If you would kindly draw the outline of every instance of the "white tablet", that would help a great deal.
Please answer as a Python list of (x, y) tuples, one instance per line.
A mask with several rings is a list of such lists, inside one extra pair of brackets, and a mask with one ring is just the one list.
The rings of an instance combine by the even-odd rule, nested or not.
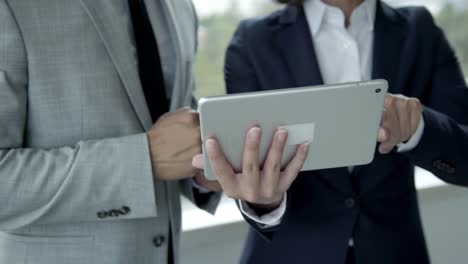
[[(215, 137), (220, 143), (225, 156), (235, 170), (241, 171), (244, 140), (247, 129), (257, 122), (262, 130), (262, 135), (260, 147), (260, 160), (264, 161), (276, 129), (281, 126), (288, 130), (288, 138), (283, 157), (283, 167), (292, 158), (299, 144), (310, 141), (309, 155), (303, 167), (303, 171), (369, 164), (373, 159), (377, 142), (377, 137), (388, 86), (386, 80), (375, 80), (373, 81), (266, 91), (202, 98), (199, 102), (200, 124), (203, 143), (210, 137)], [(206, 178), (212, 180), (217, 179), (213, 173), (203, 144)]]

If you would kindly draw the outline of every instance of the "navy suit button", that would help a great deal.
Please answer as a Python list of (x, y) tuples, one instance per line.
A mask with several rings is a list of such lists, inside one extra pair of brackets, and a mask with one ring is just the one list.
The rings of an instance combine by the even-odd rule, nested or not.
[(164, 243), (165, 241), (165, 237), (161, 235), (159, 236), (157, 236), (153, 238), (153, 245), (157, 248), (161, 247)]
[(449, 167), (447, 171), (448, 174), (455, 174), (456, 171), (454, 167)]
[(440, 171), (441, 171), (448, 174), (455, 174), (456, 171), (455, 166), (452, 165), (448, 162), (441, 160), (434, 160), (432, 166), (433, 164), (433, 167)]
[(354, 198), (349, 198), (345, 200), (345, 204), (347, 208), (351, 209), (355, 208), (356, 204), (356, 202)]
[(441, 169), (441, 167), (442, 161), (440, 160), (434, 160), (432, 164), (433, 166), (434, 167), (439, 170)]

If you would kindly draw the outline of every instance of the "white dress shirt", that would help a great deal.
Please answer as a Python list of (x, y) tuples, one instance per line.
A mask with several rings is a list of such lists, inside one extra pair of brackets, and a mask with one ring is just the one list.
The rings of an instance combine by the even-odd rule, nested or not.
[[(329, 84), (369, 80), (372, 78), (374, 31), (374, 26), (376, 11), (377, 0), (366, 0), (353, 11), (348, 28), (345, 25), (345, 17), (342, 11), (338, 8), (326, 4), (319, 0), (306, 0), (304, 4), (304, 8), (311, 35), (313, 40), (319, 67), (325, 84)], [(286, 201), (287, 195), (279, 208), (267, 215), (259, 216), (244, 202), (240, 202), (240, 206), (241, 212), (249, 218), (257, 222), (262, 227), (271, 227), (280, 224), (286, 209)], [(424, 129), (424, 121), (422, 117), (416, 132), (408, 142), (397, 146), (397, 151), (402, 152), (409, 151), (416, 147), (422, 136)], [(351, 237), (349, 245), (353, 245), (353, 241)], [(354, 169), (350, 166), (349, 170), (350, 172)]]

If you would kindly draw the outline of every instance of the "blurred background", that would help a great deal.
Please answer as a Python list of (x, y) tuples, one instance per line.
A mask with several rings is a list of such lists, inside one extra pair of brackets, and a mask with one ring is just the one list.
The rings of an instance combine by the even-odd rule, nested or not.
[[(467, 263), (468, 257), (468, 227), (468, 210), (463, 209), (468, 206), (468, 192), (464, 189), (445, 184), (426, 171), (418, 168), (416, 172), (416, 184), (418, 189), (422, 216), (429, 249), (433, 263), (454, 264)], [(200, 19), (199, 40), (199, 48), (196, 66), (197, 90), (197, 97), (212, 95), (220, 95), (225, 93), (225, 87), (223, 77), (224, 54), (231, 37), (240, 20), (248, 17), (265, 15), (281, 7), (269, 0), (193, 0)], [(214, 217), (197, 209), (185, 200), (183, 204), (184, 215), (183, 220), (184, 234), (182, 238), (182, 264), (215, 263), (226, 264), (237, 263), (248, 227), (244, 222), (233, 201), (225, 198)], [(425, 6), (431, 11), (439, 25), (443, 28), (451, 43), (455, 47), (457, 54), (466, 76), (468, 77), (468, 0), (385, 0), (391, 6), (403, 6), (414, 5)]]
[[(222, 72), (224, 61), (224, 52), (235, 29), (241, 19), (256, 16), (265, 15), (276, 9), (282, 7), (271, 0), (193, 0), (199, 16), (200, 21), (198, 58), (196, 67), (197, 87), (197, 96), (217, 95), (225, 93), (225, 89)], [(433, 14), (439, 24), (445, 31), (452, 44), (456, 48), (458, 56), (464, 68), (465, 73), (468, 77), (468, 0), (386, 0), (386, 2), (393, 6), (402, 6), (413, 5), (426, 6)]]

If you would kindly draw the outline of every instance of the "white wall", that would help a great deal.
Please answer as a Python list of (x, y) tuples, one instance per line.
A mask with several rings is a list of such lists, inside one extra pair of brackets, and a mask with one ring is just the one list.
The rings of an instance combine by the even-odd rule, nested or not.
[(428, 245), (431, 257), (432, 263), (437, 264), (455, 264), (468, 263), (468, 189), (452, 186), (441, 187), (420, 191), (421, 212)]
[[(451, 186), (441, 186), (420, 191), (420, 200), (422, 217), (432, 261), (435, 264), (455, 264), (468, 263), (468, 189)], [(238, 222), (204, 229), (193, 230), (185, 232), (182, 238), (182, 260), (181, 264), (232, 264), (237, 263), (240, 254), (247, 229), (247, 225), (242, 222)]]

